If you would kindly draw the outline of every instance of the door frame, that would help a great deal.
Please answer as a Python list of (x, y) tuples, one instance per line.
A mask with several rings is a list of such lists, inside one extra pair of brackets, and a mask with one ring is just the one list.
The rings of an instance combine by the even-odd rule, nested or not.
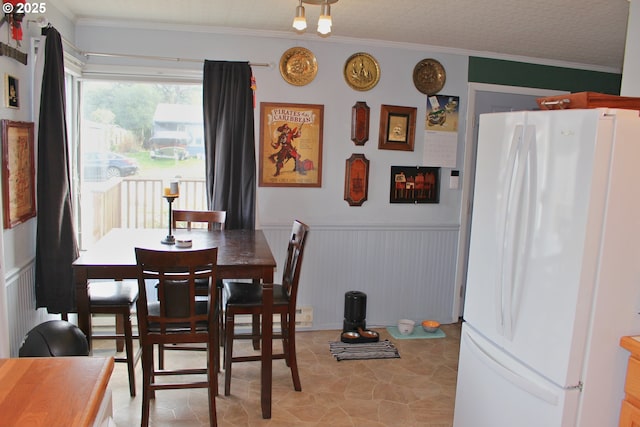
[(475, 180), (475, 170), (477, 137), (474, 130), (477, 122), (476, 107), (476, 96), (478, 92), (492, 92), (506, 94), (528, 95), (541, 97), (565, 94), (570, 92), (545, 89), (522, 87), (470, 82), (468, 86), (467, 107), (467, 116), (465, 134), (464, 162), (463, 167), (460, 225), (458, 241), (458, 250), (456, 268), (452, 319), (458, 319), (463, 315), (464, 291), (466, 283), (466, 273), (468, 260), (469, 242), (473, 196), (473, 184)]

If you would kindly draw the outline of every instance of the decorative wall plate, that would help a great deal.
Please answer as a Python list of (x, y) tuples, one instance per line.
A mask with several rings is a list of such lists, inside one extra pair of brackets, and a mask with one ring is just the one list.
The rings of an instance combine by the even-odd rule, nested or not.
[(301, 47), (293, 47), (284, 52), (280, 61), (280, 72), (284, 80), (293, 85), (302, 86), (312, 82), (316, 75), (318, 67), (315, 55), (308, 49)]
[(418, 62), (414, 68), (413, 75), (413, 81), (416, 88), (421, 92), (428, 95), (433, 95), (438, 93), (444, 87), (446, 79), (446, 73), (444, 68), (441, 63), (434, 59), (423, 59), (422, 61)]
[(379, 65), (375, 58), (369, 54), (361, 52), (350, 56), (345, 63), (344, 70), (344, 76), (345, 80), (350, 87), (356, 90), (363, 91), (367, 91), (376, 86), (380, 78), (380, 70)]

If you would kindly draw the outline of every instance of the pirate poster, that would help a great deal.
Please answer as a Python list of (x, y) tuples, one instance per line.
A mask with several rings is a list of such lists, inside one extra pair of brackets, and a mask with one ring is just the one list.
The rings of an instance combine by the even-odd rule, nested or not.
[(321, 187), (321, 175), (323, 124), (324, 105), (267, 103), (262, 102), (260, 106), (260, 120), (259, 186), (317, 187)]

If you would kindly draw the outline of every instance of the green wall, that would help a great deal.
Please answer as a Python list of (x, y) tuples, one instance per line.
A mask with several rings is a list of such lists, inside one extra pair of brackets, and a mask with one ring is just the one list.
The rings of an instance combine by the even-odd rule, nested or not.
[(588, 91), (619, 95), (622, 75), (618, 74), (559, 67), (476, 57), (469, 57), (468, 82), (495, 84), (522, 87), (540, 88), (567, 91), (574, 93)]

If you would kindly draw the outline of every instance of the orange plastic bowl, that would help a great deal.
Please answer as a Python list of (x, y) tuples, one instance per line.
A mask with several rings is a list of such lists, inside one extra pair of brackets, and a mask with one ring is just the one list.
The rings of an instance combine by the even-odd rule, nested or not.
[(427, 332), (433, 333), (433, 332), (437, 331), (440, 326), (440, 323), (434, 320), (423, 320), (422, 325), (423, 329)]

